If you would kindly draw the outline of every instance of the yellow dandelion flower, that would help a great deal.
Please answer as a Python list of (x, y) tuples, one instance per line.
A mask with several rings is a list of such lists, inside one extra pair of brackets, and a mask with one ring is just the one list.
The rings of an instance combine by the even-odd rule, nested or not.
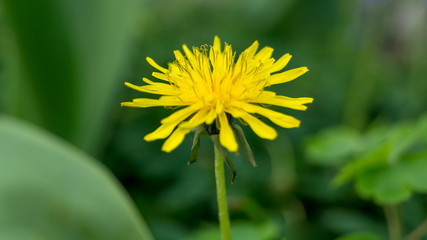
[(312, 103), (313, 99), (308, 97), (294, 98), (278, 95), (274, 92), (265, 90), (270, 86), (291, 81), (308, 71), (307, 67), (301, 67), (277, 73), (287, 65), (291, 58), (291, 54), (285, 54), (276, 61), (272, 56), (273, 51), (272, 47), (265, 47), (258, 51), (259, 44), (256, 40), (252, 45), (240, 54), (235, 62), (236, 55), (229, 44), (225, 43), (223, 51), (219, 37), (215, 36), (213, 46), (193, 47), (192, 52), (187, 46), (183, 45), (185, 56), (178, 50), (173, 51), (176, 59), (168, 68), (160, 67), (153, 59), (147, 57), (146, 61), (160, 72), (153, 72), (152, 76), (160, 80), (158, 83), (145, 78), (142, 79), (148, 85), (138, 86), (126, 82), (125, 85), (138, 91), (154, 94), (161, 95), (159, 99), (137, 98), (130, 102), (123, 102), (121, 106), (142, 108), (158, 106), (173, 107), (183, 107), (164, 119), (163, 119), (159, 128), (144, 137), (145, 141), (150, 141), (167, 138), (162, 147), (163, 151), (170, 152), (180, 145), (186, 135), (194, 128), (202, 124), (211, 127), (213, 123), (219, 130), (219, 143), (231, 152), (235, 152), (239, 149), (230, 122), (233, 118), (242, 120), (261, 138), (273, 140), (278, 136), (275, 129), (258, 119), (254, 114), (262, 116), (281, 127), (288, 128), (294, 128), (300, 126), (300, 121), (291, 116), (265, 108), (262, 104), (274, 105), (303, 111), (307, 108), (304, 104)]

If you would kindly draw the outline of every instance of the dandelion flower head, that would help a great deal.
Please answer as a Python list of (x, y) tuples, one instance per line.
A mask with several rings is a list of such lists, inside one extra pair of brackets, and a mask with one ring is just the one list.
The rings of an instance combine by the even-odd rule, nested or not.
[(153, 94), (160, 95), (159, 99), (145, 98), (137, 98), (130, 102), (123, 102), (121, 106), (142, 108), (159, 106), (170, 107), (179, 107), (179, 109), (161, 121), (160, 127), (143, 138), (147, 141), (167, 138), (162, 147), (163, 151), (170, 152), (182, 143), (185, 136), (194, 128), (204, 124), (208, 126), (215, 125), (219, 130), (219, 138), (221, 145), (231, 152), (235, 152), (239, 149), (231, 125), (232, 118), (238, 119), (245, 123), (261, 138), (272, 140), (278, 136), (276, 130), (259, 119), (256, 115), (263, 116), (280, 127), (289, 128), (299, 127), (300, 121), (293, 117), (264, 107), (266, 105), (272, 105), (299, 110), (303, 110), (307, 108), (304, 104), (312, 103), (313, 99), (308, 97), (294, 98), (278, 95), (273, 91), (265, 90), (270, 86), (291, 81), (308, 71), (307, 67), (301, 67), (278, 73), (287, 65), (291, 58), (291, 54), (285, 54), (277, 60), (271, 57), (273, 52), (272, 47), (265, 47), (257, 52), (259, 45), (258, 40), (239, 55), (236, 62), (236, 55), (229, 44), (225, 43), (222, 50), (220, 39), (216, 36), (212, 47), (205, 45), (199, 48), (195, 47), (191, 50), (183, 44), (184, 55), (178, 50), (174, 50), (176, 60), (169, 64), (168, 68), (161, 67), (152, 59), (147, 57), (147, 62), (159, 71), (152, 74), (159, 81), (153, 81), (143, 78), (146, 85), (138, 86), (126, 82), (125, 85), (138, 91)]

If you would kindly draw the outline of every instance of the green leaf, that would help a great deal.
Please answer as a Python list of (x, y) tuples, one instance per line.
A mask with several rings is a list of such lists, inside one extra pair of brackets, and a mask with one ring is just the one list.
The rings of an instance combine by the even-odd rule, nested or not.
[(390, 132), (390, 126), (384, 125), (373, 126), (369, 131), (362, 135), (361, 142), (361, 147), (362, 151), (360, 152), (361, 154), (369, 152), (379, 148), (386, 142)]
[(8, 49), (4, 59), (8, 59), (5, 70), (8, 81), (4, 92), (8, 92), (5, 107), (8, 113), (38, 124), (56, 134), (87, 150), (95, 151), (98, 141), (103, 139), (104, 128), (111, 120), (105, 116), (113, 110), (118, 111), (120, 107), (119, 101), (114, 96), (123, 86), (123, 80), (119, 80), (119, 73), (125, 65), (124, 59), (131, 34), (130, 30), (135, 19), (136, 8), (134, 0), (117, 1), (113, 0), (77, 0), (73, 1), (61, 0), (47, 0), (39, 2), (29, 1), (23, 2), (12, 0), (2, 0), (2, 10), (12, 33), (5, 37)]
[(427, 152), (424, 150), (427, 145), (424, 139), (427, 132), (427, 121), (425, 116), (415, 123), (407, 122), (401, 122), (388, 127), (388, 131), (383, 127), (374, 128), (362, 137), (364, 143), (362, 147), (363, 150), (356, 154), (356, 159), (344, 166), (334, 179), (333, 183), (338, 186), (352, 180), (355, 180), (355, 187), (357, 192), (361, 197), (373, 199), (377, 204), (397, 204), (409, 199), (413, 192), (427, 193), (427, 178), (425, 172), (427, 172)]
[(341, 170), (333, 180), (333, 183), (338, 186), (348, 182), (348, 181), (352, 180), (360, 174), (372, 168), (377, 168), (383, 166), (387, 166), (387, 157), (390, 151), (390, 146), (385, 145), (385, 146), (367, 154), (363, 157), (359, 159), (353, 161), (349, 163), (344, 167)]
[[(380, 165), (364, 165), (364, 168), (356, 168), (357, 163), (362, 163), (360, 162), (356, 162), (347, 169), (354, 171), (355, 187), (358, 194), (362, 197), (367, 198), (372, 198), (377, 204), (397, 204), (409, 199), (413, 192), (423, 193), (427, 193), (427, 175), (425, 174), (427, 171), (427, 152), (426, 151), (404, 156), (397, 163)], [(374, 164), (373, 160), (371, 163)]]
[(412, 187), (414, 191), (420, 192), (427, 193), (427, 152), (426, 151), (407, 156), (401, 161), (404, 163), (401, 169), (403, 175), (405, 180), (406, 184)]
[(314, 138), (310, 139), (306, 147), (307, 155), (311, 162), (316, 164), (329, 166), (333, 166), (338, 165), (344, 162), (349, 159), (354, 152), (357, 151), (359, 144), (359, 136), (358, 132), (354, 129), (347, 127), (335, 127), (323, 131)]
[(389, 163), (393, 163), (399, 161), (402, 155), (410, 149), (419, 139), (419, 133), (416, 128), (413, 127), (413, 124), (404, 122), (396, 125), (390, 130), (389, 135), (387, 140), (392, 146), (391, 152), (389, 154), (388, 159)]
[(144, 222), (128, 195), (107, 169), (97, 161), (60, 139), (38, 128), (10, 117), (0, 115), (0, 239), (53, 239), (88, 239), (93, 240), (100, 239), (139, 239), (148, 240), (153, 239)]
[(427, 114), (426, 114), (422, 116), (417, 123), (416, 129), (417, 129), (421, 136), (421, 137), (426, 144), (427, 142)]
[(382, 238), (377, 235), (373, 233), (367, 232), (356, 232), (354, 233), (347, 234), (345, 235), (337, 238), (334, 240), (383, 240), (383, 238)]
[(401, 168), (400, 164), (392, 167), (382, 169), (366, 171), (361, 174), (356, 180), (356, 190), (362, 197), (371, 198), (377, 203), (381, 205), (390, 204), (390, 205), (399, 203), (409, 199), (412, 192), (410, 186), (407, 185), (400, 169)]

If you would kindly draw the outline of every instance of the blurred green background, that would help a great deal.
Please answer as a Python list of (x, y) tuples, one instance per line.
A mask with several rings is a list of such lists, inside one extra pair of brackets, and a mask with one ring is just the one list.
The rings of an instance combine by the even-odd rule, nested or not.
[(124, 81), (142, 85), (142, 77), (151, 77), (152, 67), (144, 61), (148, 55), (164, 66), (174, 60), (172, 52), (185, 44), (192, 46), (211, 44), (215, 35), (232, 45), (238, 54), (256, 40), (263, 46), (273, 46), (275, 59), (289, 52), (293, 57), (287, 69), (306, 65), (311, 70), (295, 81), (273, 88), (276, 92), (293, 97), (311, 97), (315, 99), (306, 112), (281, 110), (302, 120), (299, 129), (278, 129), (279, 137), (274, 141), (259, 140), (248, 127), (244, 129), (259, 167), (254, 169), (240, 156), (231, 156), (238, 172), (236, 182), (227, 186), (234, 239), (389, 239), (388, 228), (399, 215), (402, 236), (408, 234), (427, 218), (427, 118), (423, 115), (427, 109), (427, 2), (423, 0), (361, 0), (357, 1), (279, 0), (204, 0), (121, 0), (54, 0), (32, 1), (0, 0), (0, 239), (123, 239), (198, 240), (219, 239), (217, 220), (212, 143), (202, 138), (199, 161), (187, 167), (191, 145), (190, 136), (171, 154), (160, 152), (162, 141), (144, 143), (143, 136), (157, 128), (161, 119), (171, 113), (163, 108), (143, 109), (120, 109), (120, 102), (147, 95), (125, 88)]

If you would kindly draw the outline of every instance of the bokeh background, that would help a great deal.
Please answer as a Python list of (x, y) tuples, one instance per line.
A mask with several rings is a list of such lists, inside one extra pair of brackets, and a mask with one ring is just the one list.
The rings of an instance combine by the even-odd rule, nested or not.
[[(287, 69), (306, 65), (311, 71), (294, 81), (274, 87), (275, 91), (290, 97), (314, 97), (314, 101), (305, 112), (282, 110), (302, 120), (301, 128), (295, 129), (277, 129), (279, 136), (274, 142), (258, 139), (248, 127), (244, 130), (259, 166), (255, 170), (240, 156), (231, 155), (238, 174), (235, 183), (227, 186), (234, 239), (334, 239), (357, 232), (359, 239), (389, 239), (390, 215), (387, 210), (390, 205), (400, 217), (401, 233), (405, 235), (417, 227), (427, 216), (427, 199), (424, 194), (427, 171), (425, 150), (427, 137), (423, 115), (427, 109), (427, 0), (359, 0), (349, 1), (327, 0), (232, 0), (182, 0), (91, 0), (54, 0), (32, 1), (1, 0), (0, 8), (0, 183), (0, 239), (133, 239), (188, 240), (218, 239), (215, 187), (213, 168), (213, 149), (209, 139), (202, 139), (199, 161), (189, 167), (186, 163), (190, 157), (191, 135), (171, 154), (160, 152), (162, 141), (144, 143), (143, 136), (157, 128), (161, 119), (172, 112), (163, 108), (141, 109), (121, 109), (119, 103), (147, 95), (125, 88), (124, 81), (142, 85), (142, 77), (151, 77), (152, 67), (144, 60), (148, 55), (164, 66), (174, 60), (172, 51), (184, 45), (195, 46), (212, 43), (215, 35), (229, 43), (238, 54), (256, 40), (263, 46), (273, 47), (275, 59), (288, 52), (294, 55)], [(389, 186), (365, 195), (350, 181), (337, 187), (332, 181), (344, 166), (377, 146), (363, 137), (378, 128), (381, 140), (403, 123), (406, 130), (421, 135), (406, 145), (405, 152), (421, 153), (418, 188), (405, 183), (400, 192)], [(409, 137), (398, 133), (391, 142), (398, 144)], [(400, 175), (392, 174), (390, 179), (400, 179)]]

